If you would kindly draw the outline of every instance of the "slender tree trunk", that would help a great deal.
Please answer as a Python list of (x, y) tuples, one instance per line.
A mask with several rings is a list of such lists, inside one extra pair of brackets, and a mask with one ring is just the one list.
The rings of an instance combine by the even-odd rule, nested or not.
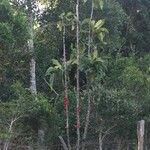
[(104, 149), (102, 148), (103, 144), (102, 133), (100, 131), (99, 136), (99, 150), (100, 150)]
[(28, 21), (29, 35), (30, 35), (28, 43), (29, 52), (31, 56), (29, 57), (31, 57), (30, 60), (30, 90), (32, 94), (36, 94), (37, 93), (36, 86), (36, 75), (35, 71), (36, 67), (36, 63), (34, 55), (34, 40), (33, 25), (33, 19), (32, 6), (32, 2), (31, 0), (27, 0), (28, 14)]
[(122, 140), (120, 139), (118, 139), (117, 144), (117, 150), (121, 150), (121, 148)]
[[(83, 140), (82, 145), (82, 150), (86, 149), (85, 148), (85, 141), (87, 136), (88, 128), (90, 120), (91, 104), (91, 94), (89, 90), (88, 91), (88, 105), (86, 118), (85, 123), (84, 131), (83, 135), (83, 139), (81, 140)], [(89, 88), (88, 87), (88, 89), (89, 89)]]
[[(34, 39), (33, 24), (33, 8), (34, 0), (27, 0), (28, 16), (28, 22), (29, 36), (28, 45), (30, 56), (30, 90), (31, 94), (33, 94), (37, 99), (36, 95), (37, 93), (36, 82), (36, 63), (35, 56), (34, 43)], [(43, 130), (39, 128), (38, 131), (38, 140), (37, 144), (38, 148), (36, 149), (42, 149), (44, 150), (44, 148), (42, 148), (43, 144), (44, 138), (44, 130)], [(42, 135), (39, 133), (43, 133)]]
[[(83, 136), (82, 141), (83, 139), (82, 146), (82, 150), (86, 149), (85, 148), (85, 141), (87, 136), (88, 128), (90, 120), (90, 116), (91, 106), (91, 95), (89, 85), (86, 85), (89, 87), (87, 88), (88, 94), (88, 103), (87, 112), (85, 124)], [(90, 57), (91, 49), (91, 41), (92, 43), (91, 39), (92, 41), (91, 34), (91, 25), (89, 22), (89, 28), (88, 43), (88, 57)], [(91, 9), (90, 20), (91, 23), (93, 16), (93, 9), (94, 7), (93, 0), (92, 1)], [(89, 84), (88, 82), (87, 84)]]
[(69, 127), (69, 109), (68, 111), (69, 106), (68, 91), (68, 84), (67, 75), (67, 71), (66, 56), (66, 47), (65, 43), (66, 45), (65, 41), (65, 37), (66, 31), (65, 24), (63, 23), (64, 24), (63, 33), (63, 54), (64, 60), (63, 58), (64, 66), (64, 82), (65, 94), (64, 103), (66, 111), (66, 126), (67, 140), (68, 149), (71, 150), (70, 140)]
[(37, 91), (36, 90), (36, 76), (35, 72), (36, 62), (34, 57), (33, 56), (30, 60), (30, 87), (31, 93), (36, 95)]
[(127, 146), (127, 150), (129, 150), (130, 146), (128, 141)]
[(138, 144), (138, 150), (144, 150), (144, 132), (145, 122), (146, 121), (142, 120), (138, 122), (137, 125), (137, 130)]
[[(22, 117), (19, 117), (17, 118), (12, 119), (9, 126), (8, 132), (10, 135), (10, 139), (11, 137), (12, 129), (15, 122), (20, 118)], [(7, 139), (4, 145), (3, 150), (8, 150), (10, 142), (10, 141), (11, 140)]]
[(59, 136), (59, 138), (63, 147), (64, 150), (68, 150), (67, 146), (63, 138), (61, 137), (63, 136)]
[(145, 137), (144, 144), (145, 150), (148, 150), (148, 138), (147, 127), (148, 127), (146, 123), (145, 126)]
[(76, 16), (77, 20), (76, 31), (76, 41), (77, 57), (77, 73), (76, 78), (77, 76), (76, 86), (77, 90), (76, 105), (76, 110), (77, 108), (76, 113), (77, 121), (76, 125), (77, 131), (77, 144), (76, 149), (79, 150), (80, 148), (80, 92), (79, 77), (79, 69), (80, 57), (79, 42), (79, 0), (77, 0), (76, 3)]
[(10, 141), (8, 140), (10, 139), (7, 139), (4, 144), (4, 146), (3, 150), (8, 150)]
[(94, 5), (93, 0), (92, 0), (91, 7), (90, 21), (89, 25), (89, 29), (88, 42), (88, 56), (90, 56), (91, 48), (91, 44), (92, 40), (91, 35), (91, 23), (93, 16)]
[[(4, 146), (3, 150), (8, 150), (10, 142), (10, 141), (11, 140), (7, 139), (4, 145)], [(14, 120), (12, 120), (9, 126), (8, 132), (10, 135), (11, 136), (12, 129), (14, 122)]]

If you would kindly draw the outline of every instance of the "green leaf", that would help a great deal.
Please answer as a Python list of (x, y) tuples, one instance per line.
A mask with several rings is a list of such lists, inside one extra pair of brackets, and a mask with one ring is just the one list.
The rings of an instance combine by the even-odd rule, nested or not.
[(67, 66), (70, 66), (71, 65), (73, 60), (69, 59), (71, 60), (69, 60), (66, 62)]
[(62, 13), (60, 16), (61, 19), (63, 19), (65, 15), (65, 13)]
[(102, 11), (104, 5), (104, 1), (103, 0), (99, 0), (99, 5)]
[(88, 0), (83, 0), (84, 3), (88, 2), (86, 1)]
[(96, 59), (98, 56), (98, 52), (99, 51), (95, 50), (93, 52), (93, 59)]
[(95, 60), (99, 62), (104, 62), (103, 59), (102, 59), (99, 57)]
[(73, 13), (72, 12), (68, 12), (66, 16), (69, 17), (69, 16), (73, 16)]
[(90, 20), (91, 19), (87, 18), (82, 21), (82, 25), (87, 24), (89, 24)]
[(94, 4), (95, 9), (96, 8), (100, 8), (102, 10), (104, 5), (104, 1), (102, 0), (93, 0)]
[(54, 78), (55, 74), (53, 73), (50, 77), (49, 81), (49, 85), (52, 91), (53, 88), (53, 86)]
[(75, 24), (76, 23), (72, 22), (71, 30), (73, 31), (75, 28)]
[(106, 28), (100, 28), (101, 31), (106, 33), (110, 33), (109, 32)]
[(68, 12), (65, 17), (67, 21), (69, 21), (73, 20), (74, 16), (72, 12)]
[(92, 24), (94, 27), (95, 23), (95, 20), (92, 20), (91, 22), (91, 26)]
[(47, 76), (48, 75), (52, 74), (55, 70), (55, 68), (53, 67), (49, 67), (47, 70), (45, 75)]
[(77, 59), (76, 59), (72, 61), (72, 64), (77, 64)]
[(101, 28), (103, 26), (105, 22), (105, 21), (106, 20), (102, 19), (100, 20), (96, 23), (94, 27), (97, 29)]
[(60, 31), (62, 31), (63, 25), (61, 21), (59, 21), (58, 20), (57, 27), (59, 30)]
[(98, 37), (100, 41), (102, 41), (103, 43), (104, 38), (104, 34), (103, 33), (99, 33)]
[(62, 70), (62, 65), (57, 61), (59, 60), (53, 59), (52, 60), (53, 64), (54, 64), (56, 69), (58, 69)]

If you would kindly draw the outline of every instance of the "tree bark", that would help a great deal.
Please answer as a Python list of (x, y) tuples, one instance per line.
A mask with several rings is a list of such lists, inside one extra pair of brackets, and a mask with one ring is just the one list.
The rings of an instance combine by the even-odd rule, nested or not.
[(139, 121), (138, 120), (137, 126), (137, 130), (138, 144), (138, 150), (144, 150), (144, 131), (145, 121), (143, 120)]
[(64, 82), (65, 96), (65, 102), (64, 100), (65, 105), (66, 117), (66, 126), (67, 140), (68, 149), (71, 150), (70, 140), (69, 125), (69, 109), (68, 111), (69, 106), (68, 91), (68, 84), (67, 75), (67, 71), (66, 56), (66, 43), (65, 38), (66, 30), (65, 25), (63, 20), (64, 27), (63, 30), (63, 55), (64, 59), (63, 57), (64, 67)]
[(144, 145), (145, 150), (148, 150), (148, 132), (147, 127), (148, 127), (146, 123), (145, 126), (145, 134), (144, 132), (145, 136)]
[(67, 146), (63, 138), (61, 137), (63, 136), (59, 136), (59, 138), (62, 144), (64, 150), (68, 150)]
[(91, 12), (90, 16), (89, 29), (88, 42), (88, 56), (90, 56), (91, 48), (91, 44), (92, 40), (91, 35), (91, 23), (93, 16), (94, 5), (93, 0), (92, 0), (91, 5)]
[(86, 118), (85, 123), (84, 131), (82, 141), (83, 139), (82, 146), (82, 150), (86, 149), (85, 148), (85, 141), (87, 136), (88, 128), (90, 120), (91, 104), (91, 94), (89, 90), (88, 92), (88, 105)]
[[(11, 134), (13, 127), (14, 124), (17, 120), (21, 118), (22, 117), (17, 117), (19, 118), (15, 117), (17, 118), (12, 119), (9, 126), (8, 133)], [(11, 140), (7, 139), (4, 145), (3, 150), (8, 150), (10, 142), (10, 141)], [(11, 135), (10, 136), (11, 138)]]
[[(89, 85), (86, 86), (88, 86), (87, 91), (88, 89), (88, 103), (87, 112), (85, 124), (83, 136), (82, 141), (83, 139), (82, 144), (82, 150), (86, 149), (85, 148), (85, 141), (87, 136), (88, 128), (90, 120), (91, 105), (91, 94), (89, 88), (90, 90)], [(88, 57), (90, 57), (91, 49), (91, 26), (90, 22), (92, 21), (93, 15), (93, 11), (94, 7), (93, 0), (92, 0), (91, 11), (90, 17), (89, 28), (88, 43)], [(87, 84), (89, 84), (88, 82)]]
[(27, 0), (28, 14), (28, 20), (29, 36), (30, 36), (28, 42), (28, 46), (31, 59), (30, 60), (30, 90), (32, 94), (36, 94), (37, 93), (36, 84), (36, 72), (35, 74), (36, 63), (34, 55), (34, 40), (33, 25), (33, 17), (32, 6), (32, 2), (31, 0)]
[(118, 139), (117, 146), (117, 150), (121, 150), (121, 139)]
[(77, 57), (77, 73), (76, 78), (77, 76), (76, 85), (77, 90), (76, 103), (76, 114), (77, 120), (76, 124), (77, 132), (77, 143), (76, 150), (79, 150), (80, 148), (80, 92), (79, 77), (79, 69), (80, 57), (79, 42), (79, 0), (77, 0), (76, 3), (76, 16), (77, 20), (76, 31), (76, 41)]
[[(36, 98), (37, 91), (36, 84), (36, 62), (35, 57), (34, 42), (34, 38), (33, 23), (33, 10), (34, 0), (27, 0), (28, 16), (28, 22), (29, 36), (28, 45), (30, 57), (30, 89), (31, 95), (32, 93), (35, 97), (36, 100), (37, 96)], [(44, 130), (43, 130), (39, 128), (38, 130), (38, 142), (37, 143), (38, 149), (41, 149), (41, 146), (43, 146), (43, 144), (41, 140), (44, 136), (43, 134), (41, 137), (41, 134), (39, 134), (40, 133), (42, 132), (44, 135)], [(42, 149), (44, 149), (43, 147)]]
[(127, 145), (127, 150), (129, 150), (130, 146), (128, 142)]
[(9, 146), (9, 140), (7, 139), (4, 145), (4, 146), (3, 150), (8, 150)]
[(100, 150), (104, 149), (102, 148), (103, 142), (102, 133), (100, 131), (99, 136), (99, 150)]

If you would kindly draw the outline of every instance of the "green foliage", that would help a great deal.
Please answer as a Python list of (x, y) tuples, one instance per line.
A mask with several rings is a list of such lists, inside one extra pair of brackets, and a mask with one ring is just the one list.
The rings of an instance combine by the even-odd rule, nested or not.
[(8, 48), (12, 45), (14, 41), (12, 31), (11, 33), (12, 28), (6, 23), (2, 23), (4, 22), (0, 23), (0, 29), (1, 27), (0, 35), (1, 35), (0, 39), (1, 47), (1, 51), (3, 49), (7, 49)]
[[(36, 97), (30, 94), (30, 92), (22, 87), (22, 85), (18, 82), (12, 85), (13, 95), (13, 99), (9, 102), (1, 102), (0, 109), (1, 118), (0, 121), (1, 126), (1, 131), (3, 131), (0, 135), (1, 138), (7, 139), (10, 137), (11, 139), (16, 137), (17, 136), (16, 133), (19, 132), (24, 132), (26, 129), (27, 128), (22, 125), (25, 123), (24, 120), (25, 118), (29, 118), (35, 116), (35, 117), (38, 116), (39, 118), (43, 118), (44, 115), (51, 115), (52, 111), (54, 110), (51, 105), (45, 97), (41, 94), (36, 96)], [(9, 131), (9, 127), (12, 122), (13, 121), (14, 121), (12, 125), (12, 130), (10, 133)], [(32, 131), (31, 127), (28, 130)], [(34, 133), (32, 132), (29, 134), (31, 135)], [(19, 129), (16, 128), (19, 126)]]
[[(66, 142), (66, 132), (65, 123), (66, 119), (64, 107), (64, 72), (62, 40), (63, 33), (62, 32), (64, 25), (66, 29), (65, 39), (66, 39), (67, 74), (68, 86), (69, 110), (69, 121), (71, 142), (74, 143), (74, 138), (76, 135), (76, 97), (75, 86), (71, 86), (73, 81), (76, 85), (76, 67), (77, 63), (76, 52), (76, 17), (74, 13), (75, 4), (73, 0), (55, 1), (40, 0), (40, 3), (45, 4), (45, 9), (38, 13), (37, 6), (33, 0), (34, 23), (37, 27), (34, 31), (34, 40), (36, 65), (37, 95), (32, 95), (27, 87), (29, 87), (29, 71), (30, 67), (29, 62), (31, 56), (29, 55), (27, 41), (29, 36), (27, 23), (28, 23), (26, 11), (26, 1), (19, 0), (13, 1), (5, 0), (1, 0), (0, 5), (0, 85), (0, 140), (6, 140), (7, 139), (26, 145), (37, 142), (37, 130), (41, 129), (45, 132), (44, 143), (49, 149), (56, 149), (52, 146), (58, 143), (58, 136), (61, 134)], [(113, 127), (111, 136), (107, 135), (112, 142), (121, 137), (125, 140), (131, 140), (131, 142), (136, 140), (136, 122), (141, 119), (145, 119), (148, 123), (150, 120), (149, 109), (150, 111), (150, 61), (149, 48), (150, 50), (149, 29), (150, 23), (149, 8), (150, 4), (148, 0), (140, 1), (106, 0), (93, 0), (94, 8), (92, 19), (90, 19), (91, 9), (91, 1), (84, 0), (80, 2), (80, 19), (79, 23), (80, 39), (80, 80), (85, 80), (83, 87), (80, 88), (81, 108), (80, 114), (81, 120), (81, 135), (83, 132), (87, 112), (88, 98), (88, 94), (91, 93), (91, 108), (90, 121), (87, 140), (93, 136), (93, 140), (97, 141), (99, 132), (105, 133), (109, 127)], [(12, 132), (9, 132), (9, 125), (14, 119), (15, 121), (13, 125)], [(149, 132), (149, 125), (147, 125), (147, 132)]]
[(102, 0), (94, 0), (94, 7), (97, 8), (103, 9), (104, 3), (104, 1)]

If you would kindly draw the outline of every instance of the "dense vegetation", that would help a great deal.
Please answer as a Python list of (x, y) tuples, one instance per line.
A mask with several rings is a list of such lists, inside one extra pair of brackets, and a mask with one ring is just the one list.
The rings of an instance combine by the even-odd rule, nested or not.
[(71, 0), (2, 0), (0, 2), (0, 143), (4, 150), (12, 149), (13, 150), (19, 150), (31, 148), (36, 149), (60, 149), (61, 142), (65, 142), (69, 150), (82, 148), (82, 150), (89, 148), (102, 150), (104, 147), (111, 150), (137, 149), (137, 138), (136, 129), (137, 121), (143, 119), (146, 121), (145, 134), (145, 148), (150, 149), (148, 146), (150, 135), (149, 123), (150, 117), (150, 0), (81, 0), (79, 1)]

